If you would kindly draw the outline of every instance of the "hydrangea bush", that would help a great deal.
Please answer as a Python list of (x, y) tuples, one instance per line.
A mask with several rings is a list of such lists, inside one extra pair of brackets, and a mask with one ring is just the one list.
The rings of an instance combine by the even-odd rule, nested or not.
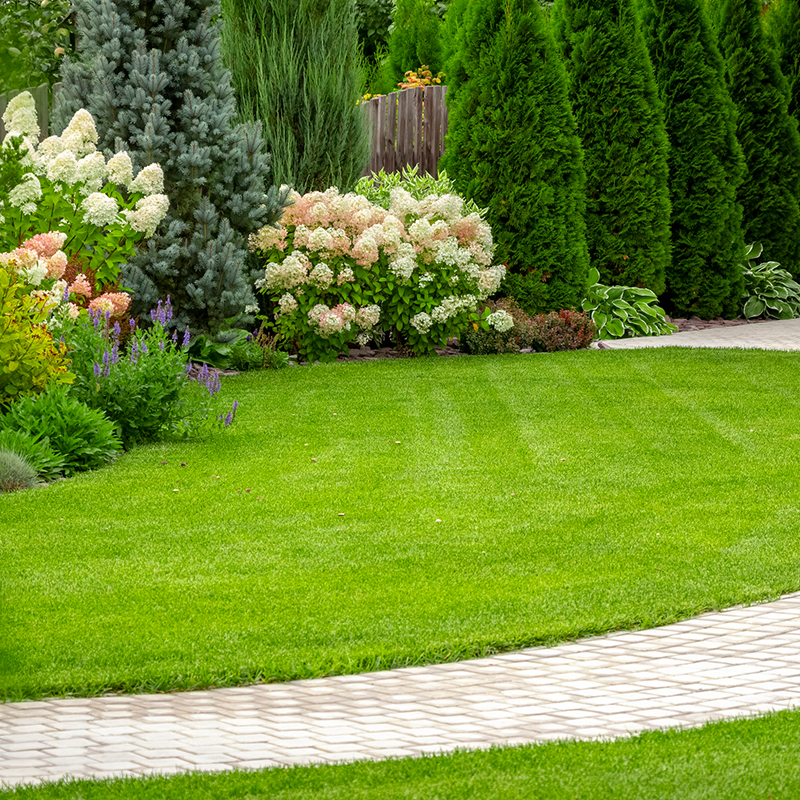
[[(69, 259), (77, 256), (85, 268), (92, 271), (99, 285), (116, 283), (121, 265), (134, 255), (138, 243), (152, 235), (168, 211), (169, 201), (163, 190), (163, 172), (158, 164), (147, 165), (134, 176), (131, 159), (126, 152), (118, 152), (107, 159), (96, 147), (98, 135), (91, 115), (84, 109), (77, 111), (61, 136), (51, 136), (38, 143), (39, 130), (34, 101), (29, 92), (23, 92), (10, 101), (2, 117), (7, 131), (0, 155), (0, 160), (17, 159), (23, 171), (20, 181), (0, 187), (0, 248), (11, 251), (40, 234), (63, 235), (58, 248)], [(40, 264), (29, 273), (33, 279), (42, 274)], [(0, 174), (13, 175), (15, 170), (4, 170)], [(32, 267), (25, 261), (24, 268), (28, 272)]]
[(285, 213), (279, 228), (265, 227), (251, 236), (250, 247), (265, 258), (265, 274), (257, 285), (273, 302), (277, 332), (309, 360), (331, 360), (350, 343), (365, 343), (389, 333), (397, 347), (406, 347), (418, 355), (429, 354), (465, 327), (478, 302), (497, 290), (505, 274), (505, 267), (492, 265), (494, 247), (490, 228), (475, 210), (465, 214), (464, 200), (454, 194), (431, 194), (418, 200), (402, 187), (393, 187), (387, 209), (358, 194), (341, 195), (337, 189), (289, 196), (293, 204)]

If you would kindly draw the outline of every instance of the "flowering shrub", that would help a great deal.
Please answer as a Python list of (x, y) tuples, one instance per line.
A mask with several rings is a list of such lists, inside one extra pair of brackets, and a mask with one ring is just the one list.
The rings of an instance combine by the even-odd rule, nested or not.
[(546, 352), (553, 352), (588, 348), (597, 333), (597, 327), (588, 314), (576, 311), (562, 310), (544, 315), (536, 315), (533, 320), (533, 340), (532, 345), (535, 350)]
[(401, 187), (392, 188), (386, 209), (357, 194), (340, 195), (337, 189), (292, 196), (293, 205), (285, 212), (281, 228), (264, 227), (250, 238), (251, 249), (262, 253), (266, 261), (264, 277), (256, 285), (274, 301), (276, 330), (286, 341), (294, 343), (302, 355), (310, 360), (332, 360), (349, 342), (365, 343), (388, 332), (398, 346), (407, 346), (417, 354), (429, 354), (464, 327), (477, 302), (498, 289), (506, 268), (492, 265), (493, 245), (491, 231), (477, 212), (464, 214), (464, 201), (456, 195), (430, 195), (419, 201)]
[(132, 318), (123, 324), (112, 322), (110, 311), (91, 310), (88, 314), (82, 314), (72, 326), (64, 330), (76, 378), (72, 393), (90, 407), (103, 411), (114, 423), (125, 447), (169, 435), (188, 436), (217, 421), (229, 425), (235, 414), (235, 407), (229, 422), (217, 406), (216, 398), (221, 388), (219, 377), (205, 366), (192, 378), (186, 351), (189, 341), (188, 328), (180, 338), (176, 330), (169, 336), (165, 330), (173, 315), (169, 299), (150, 312), (152, 327), (142, 331)]
[(67, 370), (66, 349), (61, 345), (56, 344), (46, 326), (48, 315), (48, 302), (45, 298), (26, 293), (26, 287), (16, 281), (16, 276), (0, 265), (0, 411), (22, 396), (40, 392), (52, 383), (68, 383), (75, 377)]
[(86, 110), (78, 110), (61, 136), (51, 136), (38, 144), (39, 129), (33, 98), (27, 91), (10, 100), (2, 117), (7, 131), (0, 155), (0, 162), (13, 161), (24, 171), (18, 181), (19, 172), (7, 165), (0, 170), (0, 178), (5, 177), (0, 193), (0, 248), (15, 250), (23, 240), (31, 241), (38, 234), (60, 234), (63, 238), (58, 248), (69, 257), (79, 256), (101, 285), (117, 282), (120, 266), (134, 254), (136, 246), (142, 239), (152, 236), (168, 209), (169, 201), (163, 190), (163, 174), (160, 165), (152, 164), (144, 168), (134, 177), (131, 160), (126, 152), (118, 152), (108, 160), (96, 149), (97, 133), (92, 116)]

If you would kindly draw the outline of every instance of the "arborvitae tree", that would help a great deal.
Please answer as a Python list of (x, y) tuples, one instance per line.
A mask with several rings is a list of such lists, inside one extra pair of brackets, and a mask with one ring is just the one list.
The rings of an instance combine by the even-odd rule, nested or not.
[(504, 288), (532, 312), (570, 307), (580, 302), (587, 283), (588, 263), (583, 217), (585, 180), (580, 144), (568, 99), (568, 87), (564, 66), (546, 26), (537, 0), (471, 0), (459, 33), (458, 70), (448, 76), (449, 128), (443, 166), (461, 191), (487, 210), (497, 246), (496, 260), (506, 264), (511, 273)]
[(659, 294), (664, 291), (666, 270), (670, 262), (670, 210), (667, 161), (669, 148), (662, 110), (647, 48), (631, 0), (558, 0), (553, 8), (554, 30), (567, 62), (573, 108), (583, 146), (587, 181), (587, 239), (592, 265), (598, 269), (603, 283), (647, 287)]
[(397, 0), (393, 17), (393, 26), (389, 41), (389, 54), (382, 73), (383, 91), (387, 93), (396, 89), (406, 71), (414, 70), (425, 64), (435, 76), (443, 68), (441, 37), (442, 22), (435, 10), (433, 0)]
[(705, 319), (739, 316), (743, 286), (741, 264), (743, 257), (742, 210), (737, 201), (737, 191), (744, 178), (746, 169), (742, 150), (736, 138), (736, 112), (727, 90), (723, 63), (702, 0), (643, 0), (643, 29), (647, 41), (664, 110), (670, 144), (669, 181), (672, 205), (672, 261), (666, 276), (667, 289), (664, 301), (676, 316), (696, 315)]
[(262, 121), (264, 138), (272, 157), (276, 184), (291, 184), (300, 193), (315, 190), (323, 191), (334, 185), (344, 192), (353, 188), (369, 159), (369, 136), (365, 114), (357, 105), (364, 79), (358, 40), (358, 19), (355, 0), (224, 0), (223, 52), (231, 70), (242, 117)]
[(134, 310), (141, 313), (169, 295), (176, 310), (176, 322), (197, 328), (220, 327), (226, 319), (241, 319), (246, 307), (254, 303), (253, 276), (245, 265), (247, 235), (258, 227), (277, 220), (283, 207), (274, 189), (264, 193), (269, 164), (258, 126), (234, 126), (235, 98), (219, 54), (219, 6), (208, 0), (155, 0), (149, 7), (136, 0), (76, 0), (78, 59), (65, 61), (62, 86), (54, 113), (54, 130), (62, 131), (76, 110), (84, 107), (93, 115), (98, 132), (98, 148), (108, 154), (121, 148), (128, 152), (136, 169), (158, 162), (164, 171), (164, 191), (171, 201), (168, 215), (145, 248), (123, 271), (122, 285), (134, 291)]
[(737, 137), (743, 148), (749, 176), (739, 189), (739, 199), (743, 207), (743, 223), (746, 243), (761, 242), (765, 255), (796, 275), (800, 275), (800, 140), (797, 121), (789, 114), (787, 85), (778, 63), (778, 57), (768, 41), (760, 20), (760, 0), (722, 0), (716, 16), (720, 48), (726, 63), (729, 91), (738, 111)]
[(449, 83), (450, 72), (457, 69), (455, 65), (451, 66), (451, 60), (458, 55), (457, 43), (459, 30), (463, 22), (470, 0), (450, 0), (443, 20), (441, 32), (442, 68), (445, 74), (445, 82)]
[(800, 0), (781, 0), (779, 4), (770, 7), (766, 19), (767, 28), (776, 47), (782, 73), (786, 79), (789, 99), (789, 112), (796, 120), (800, 121)]

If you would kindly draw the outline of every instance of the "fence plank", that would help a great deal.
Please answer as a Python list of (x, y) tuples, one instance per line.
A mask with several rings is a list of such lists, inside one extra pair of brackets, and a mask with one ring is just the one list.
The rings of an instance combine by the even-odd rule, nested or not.
[(387, 98), (385, 95), (378, 98), (377, 107), (378, 120), (377, 125), (377, 135), (376, 139), (377, 149), (377, 156), (378, 162), (376, 166), (376, 173), (385, 166), (385, 134), (386, 128)]
[(438, 165), (441, 130), (440, 132), (441, 100), (440, 87), (436, 86), (431, 86), (429, 92), (431, 103), (431, 112), (429, 129), (430, 149), (430, 160), (429, 169), (430, 173), (433, 177), (437, 177), (438, 173)]
[(424, 93), (422, 87), (415, 87), (407, 91), (413, 92), (412, 98), (413, 116), (414, 139), (413, 148), (413, 165), (419, 166), (420, 172), (424, 171), (424, 151), (422, 145), (423, 123), (423, 103)]
[(395, 92), (387, 97), (388, 110), (385, 149), (385, 169), (387, 173), (392, 173), (396, 171), (397, 155), (396, 151), (397, 141), (397, 109), (398, 99)]
[(397, 150), (396, 162), (398, 170), (402, 170), (411, 163), (413, 148), (413, 142), (411, 96), (406, 90), (398, 92), (398, 117)]

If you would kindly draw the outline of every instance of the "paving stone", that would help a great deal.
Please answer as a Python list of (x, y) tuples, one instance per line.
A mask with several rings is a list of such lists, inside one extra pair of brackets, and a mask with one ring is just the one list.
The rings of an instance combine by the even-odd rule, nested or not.
[(549, 648), (537, 648), (470, 661), (358, 675), (177, 694), (60, 699), (0, 704), (0, 784), (13, 786), (62, 778), (262, 768), (310, 763), (327, 763), (406, 756), (524, 742), (604, 738), (667, 727), (687, 727), (713, 720), (800, 706), (800, 593), (769, 604), (719, 612), (646, 631), (623, 632)]

